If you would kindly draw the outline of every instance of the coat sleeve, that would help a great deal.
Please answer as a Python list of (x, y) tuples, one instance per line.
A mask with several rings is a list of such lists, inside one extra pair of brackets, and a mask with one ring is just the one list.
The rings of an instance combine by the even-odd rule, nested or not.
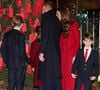
[(26, 53), (25, 46), (25, 36), (23, 35), (20, 39), (20, 40), (19, 44), (20, 42), (19, 46), (20, 50), (20, 55), (22, 60), (25, 61), (26, 64), (29, 64), (30, 63)]
[(30, 50), (30, 63), (33, 68), (35, 66), (35, 62), (34, 64), (35, 60), (35, 54), (36, 56), (35, 51), (34, 42), (32, 42)]
[(96, 51), (94, 53), (94, 64), (93, 75), (97, 77), (99, 74), (99, 60), (98, 62), (99, 58), (98, 60), (98, 55)]
[(79, 50), (74, 61), (72, 65), (72, 69), (71, 72), (75, 74), (78, 68), (76, 67), (78, 67), (78, 63), (80, 59), (80, 52)]
[(77, 52), (80, 47), (80, 35), (79, 26), (77, 22), (75, 21), (73, 24), (73, 31), (74, 43), (75, 43), (74, 46), (74, 56), (76, 56)]
[(8, 56), (7, 51), (7, 35), (5, 34), (3, 38), (3, 39), (0, 50), (1, 54), (1, 55), (3, 58), (6, 65), (8, 65), (8, 61), (7, 60)]
[(49, 21), (45, 15), (42, 17), (42, 20), (41, 25), (42, 23), (41, 32), (42, 36), (41, 41), (41, 47), (40, 52), (44, 54), (45, 54), (46, 49), (48, 41), (48, 38), (49, 34), (48, 36), (49, 30)]

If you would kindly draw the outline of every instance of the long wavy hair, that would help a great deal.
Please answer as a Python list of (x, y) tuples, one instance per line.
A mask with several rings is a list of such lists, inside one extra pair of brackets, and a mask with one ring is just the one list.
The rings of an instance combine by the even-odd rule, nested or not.
[(68, 8), (64, 7), (62, 7), (57, 10), (60, 12), (61, 16), (61, 21), (63, 25), (63, 32), (62, 33), (64, 37), (67, 37), (68, 35), (69, 29), (69, 25), (71, 21), (71, 14)]

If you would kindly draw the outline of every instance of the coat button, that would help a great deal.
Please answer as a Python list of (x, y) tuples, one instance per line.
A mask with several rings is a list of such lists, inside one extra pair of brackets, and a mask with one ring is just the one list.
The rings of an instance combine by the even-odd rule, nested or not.
[(84, 65), (87, 66), (87, 64)]

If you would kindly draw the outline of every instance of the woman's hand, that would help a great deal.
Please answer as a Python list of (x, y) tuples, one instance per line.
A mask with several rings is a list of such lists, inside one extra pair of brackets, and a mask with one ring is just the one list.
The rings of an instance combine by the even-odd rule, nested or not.
[(77, 75), (72, 73), (71, 72), (71, 76), (75, 79), (76, 79)]

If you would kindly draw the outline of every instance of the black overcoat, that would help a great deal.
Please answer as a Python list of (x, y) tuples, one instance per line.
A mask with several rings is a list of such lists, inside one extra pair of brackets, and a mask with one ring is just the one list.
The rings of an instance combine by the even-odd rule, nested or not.
[(42, 62), (40, 60), (39, 67), (39, 77), (42, 78), (60, 78), (61, 76), (61, 66), (60, 53), (60, 49), (59, 44), (60, 34), (62, 29), (62, 25), (60, 21), (58, 19), (53, 11), (54, 10), (51, 10), (49, 11), (44, 14), (43, 13), (42, 19), (42, 23), (41, 21), (42, 27), (42, 37), (41, 46), (41, 50), (40, 52), (44, 54), (45, 60), (46, 61)]

